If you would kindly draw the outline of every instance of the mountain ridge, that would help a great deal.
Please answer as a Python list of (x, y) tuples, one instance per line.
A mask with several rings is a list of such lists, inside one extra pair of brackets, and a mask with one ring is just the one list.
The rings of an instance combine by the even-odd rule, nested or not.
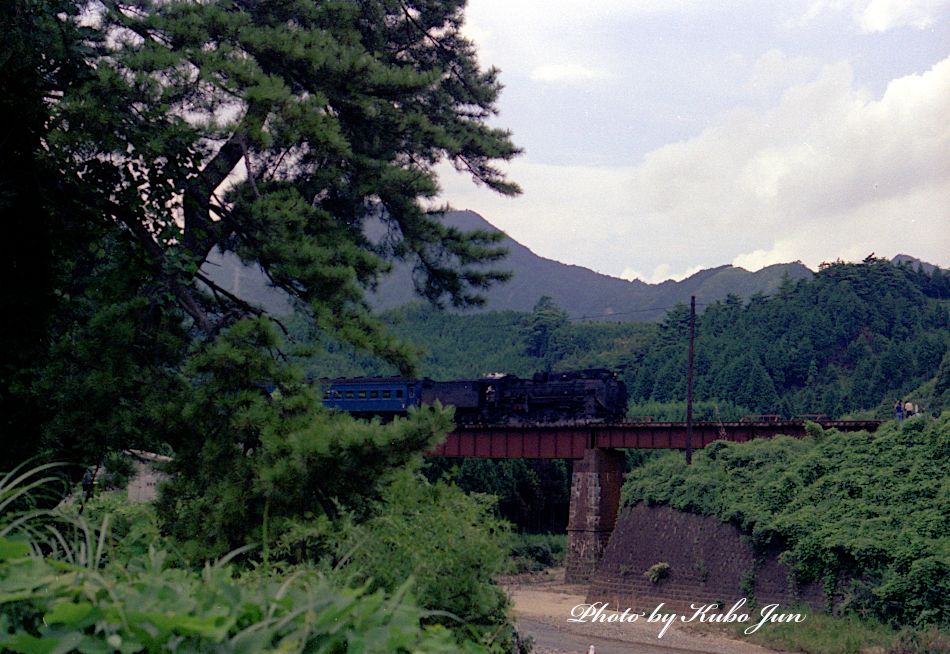
[[(530, 311), (542, 296), (549, 296), (573, 318), (611, 321), (620, 320), (653, 321), (661, 319), (668, 309), (676, 304), (688, 302), (691, 295), (695, 295), (700, 305), (723, 299), (731, 292), (745, 299), (758, 292), (769, 293), (777, 288), (786, 273), (793, 280), (812, 276), (813, 272), (799, 262), (772, 266), (753, 272), (727, 265), (702, 270), (681, 281), (667, 280), (658, 284), (652, 284), (639, 280), (628, 280), (599, 273), (581, 266), (559, 262), (536, 254), (526, 246), (506, 235), (500, 244), (508, 250), (508, 256), (496, 266), (514, 273), (512, 280), (485, 291), (486, 303), (482, 310), (505, 310)], [(415, 300), (411, 293), (411, 279), (407, 269), (398, 269), (382, 282), (373, 300), (375, 307), (382, 309), (394, 308)], [(463, 230), (487, 230), (501, 232), (472, 210), (446, 213), (445, 223)]]
[[(758, 293), (767, 294), (774, 292), (786, 277), (793, 281), (814, 276), (814, 272), (800, 262), (774, 264), (753, 272), (727, 264), (701, 270), (682, 280), (668, 280), (655, 284), (605, 275), (575, 264), (567, 264), (537, 255), (526, 246), (505, 235), (500, 244), (508, 250), (508, 256), (494, 267), (514, 273), (512, 279), (482, 292), (486, 300), (485, 306), (469, 311), (502, 310), (530, 311), (542, 296), (549, 296), (573, 318), (607, 321), (655, 321), (661, 319), (670, 307), (687, 302), (694, 294), (700, 307), (724, 298), (731, 293), (745, 300)], [(289, 313), (292, 308), (287, 296), (270, 286), (258, 267), (245, 265), (234, 254), (214, 251), (201, 270), (214, 281), (228, 290), (276, 315)], [(376, 292), (368, 298), (377, 310), (387, 310), (421, 300), (413, 292), (411, 269), (408, 264), (397, 264), (392, 273), (382, 279)], [(501, 232), (474, 211), (453, 211), (444, 215), (445, 223), (463, 230), (483, 230)], [(370, 239), (379, 238), (383, 232), (381, 223), (368, 225), (367, 234)], [(895, 262), (923, 263), (907, 255), (897, 255)]]

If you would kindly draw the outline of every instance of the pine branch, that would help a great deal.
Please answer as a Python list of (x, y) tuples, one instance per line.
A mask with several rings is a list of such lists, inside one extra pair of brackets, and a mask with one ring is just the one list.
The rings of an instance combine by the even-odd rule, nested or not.
[(226, 303), (220, 299), (221, 295), (229, 301), (239, 307), (245, 315), (253, 315), (259, 317), (265, 317), (272, 321), (281, 329), (285, 336), (290, 337), (289, 329), (285, 326), (283, 322), (268, 313), (262, 309), (253, 305), (236, 295), (228, 291), (200, 272), (196, 272), (194, 277), (206, 285), (222, 306), (226, 306)]

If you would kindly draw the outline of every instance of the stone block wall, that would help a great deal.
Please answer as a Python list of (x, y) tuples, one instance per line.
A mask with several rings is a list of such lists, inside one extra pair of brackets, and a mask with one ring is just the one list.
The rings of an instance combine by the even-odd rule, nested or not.
[[(591, 578), (588, 594), (588, 602), (608, 601), (614, 606), (650, 611), (662, 601), (670, 608), (685, 610), (692, 603), (719, 602), (723, 611), (740, 598), (753, 596), (757, 605), (778, 603), (785, 607), (797, 604), (806, 604), (820, 610), (825, 604), (824, 592), (817, 584), (809, 584), (800, 588), (790, 586), (788, 569), (777, 560), (777, 552), (766, 552), (757, 559), (749, 542), (736, 527), (713, 518), (678, 511), (666, 506), (639, 505), (622, 510), (600, 563)], [(668, 563), (668, 576), (655, 584), (643, 574), (657, 563)]]
[(591, 449), (587, 451), (583, 460), (575, 461), (573, 467), (568, 527), (568, 541), (565, 559), (565, 578), (568, 583), (583, 583), (591, 578), (608, 544), (616, 521), (623, 478), (624, 453), (616, 450)]

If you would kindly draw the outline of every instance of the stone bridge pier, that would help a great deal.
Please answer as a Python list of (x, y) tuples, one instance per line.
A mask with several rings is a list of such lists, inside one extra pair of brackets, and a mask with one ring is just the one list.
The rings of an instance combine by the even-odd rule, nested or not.
[(587, 449), (583, 458), (574, 462), (571, 489), (568, 528), (568, 544), (565, 556), (565, 582), (570, 583), (584, 583), (589, 581), (602, 557), (615, 525), (619, 508), (624, 469), (625, 456), (623, 450), (605, 449)]

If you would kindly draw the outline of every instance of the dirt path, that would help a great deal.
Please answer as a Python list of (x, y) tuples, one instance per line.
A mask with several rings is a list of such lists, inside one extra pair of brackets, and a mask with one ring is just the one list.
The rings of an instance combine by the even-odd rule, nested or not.
[(596, 654), (664, 654), (687, 653), (732, 654), (775, 654), (774, 651), (734, 639), (723, 633), (679, 624), (672, 625), (661, 638), (656, 637), (662, 626), (641, 621), (621, 623), (567, 623), (572, 607), (585, 603), (586, 586), (563, 584), (563, 569), (552, 569), (535, 575), (521, 575), (504, 579), (502, 583), (512, 599), (515, 618), (520, 632), (534, 639), (536, 654), (588, 654), (590, 646), (594, 646)]

